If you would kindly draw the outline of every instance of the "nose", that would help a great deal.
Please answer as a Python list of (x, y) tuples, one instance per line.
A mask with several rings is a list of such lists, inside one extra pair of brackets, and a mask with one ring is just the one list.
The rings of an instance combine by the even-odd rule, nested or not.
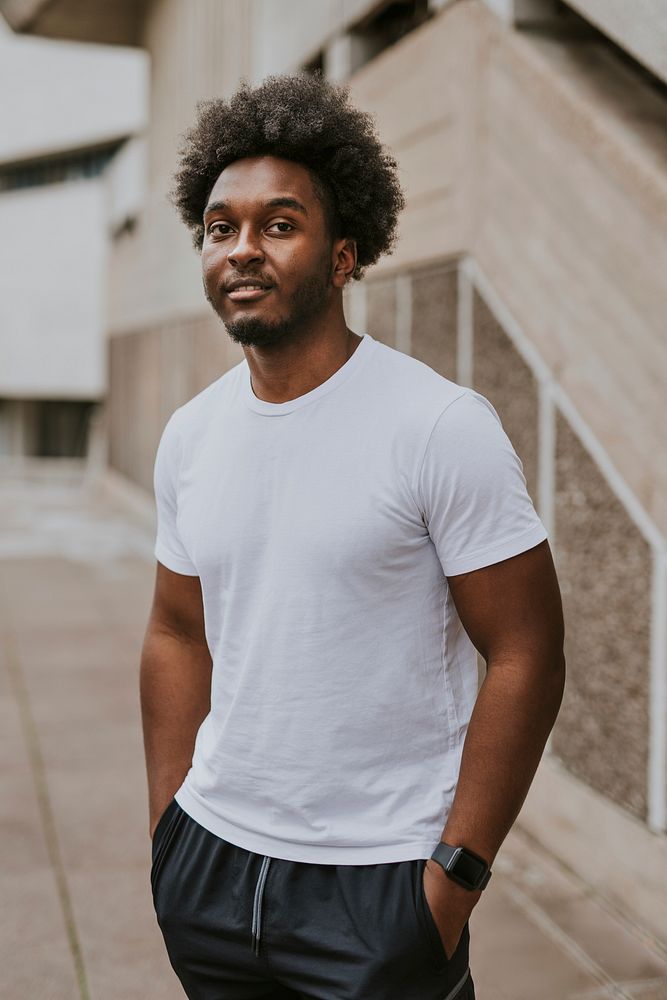
[(264, 258), (257, 236), (250, 227), (239, 230), (236, 240), (229, 249), (228, 256), (228, 260), (231, 265), (240, 269), (254, 262), (262, 261)]

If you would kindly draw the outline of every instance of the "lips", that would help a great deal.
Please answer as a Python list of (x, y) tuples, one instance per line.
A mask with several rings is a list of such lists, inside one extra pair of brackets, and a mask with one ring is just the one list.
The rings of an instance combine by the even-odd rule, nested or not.
[(252, 301), (256, 299), (261, 298), (268, 294), (272, 289), (268, 287), (264, 288), (253, 288), (242, 287), (228, 292), (228, 297), (234, 301)]
[(249, 279), (237, 279), (226, 285), (226, 293), (231, 300), (236, 301), (253, 301), (266, 295), (271, 290), (272, 286), (260, 281), (253, 281)]

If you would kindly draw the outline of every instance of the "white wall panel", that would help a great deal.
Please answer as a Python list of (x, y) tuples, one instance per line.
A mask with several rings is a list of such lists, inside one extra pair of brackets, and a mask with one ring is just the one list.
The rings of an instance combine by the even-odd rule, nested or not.
[(0, 300), (0, 396), (96, 398), (105, 391), (104, 311), (107, 265), (107, 223), (103, 181), (89, 180), (0, 194)]
[(56, 152), (90, 146), (134, 133), (145, 126), (147, 119), (148, 56), (141, 51), (77, 43), (57, 42), (0, 34), (0, 163), (27, 159)]

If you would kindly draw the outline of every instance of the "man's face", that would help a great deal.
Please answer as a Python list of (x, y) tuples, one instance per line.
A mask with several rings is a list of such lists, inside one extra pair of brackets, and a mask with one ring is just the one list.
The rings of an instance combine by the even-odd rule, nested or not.
[[(304, 166), (282, 158), (263, 156), (235, 161), (222, 171), (210, 193), (203, 220), (202, 272), (206, 297), (224, 323), (231, 339), (245, 345), (268, 346), (288, 337), (302, 335), (315, 320), (326, 312), (332, 297), (333, 245), (328, 235), (323, 207), (315, 192), (309, 172)], [(241, 283), (261, 288), (238, 287)]]

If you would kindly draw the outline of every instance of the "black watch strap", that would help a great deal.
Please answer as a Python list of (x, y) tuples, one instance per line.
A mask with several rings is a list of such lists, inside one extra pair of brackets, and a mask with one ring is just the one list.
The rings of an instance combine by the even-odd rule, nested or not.
[(487, 885), (492, 873), (487, 862), (477, 854), (464, 847), (455, 847), (441, 841), (436, 847), (431, 857), (442, 867), (449, 878), (471, 891), (482, 890)]

